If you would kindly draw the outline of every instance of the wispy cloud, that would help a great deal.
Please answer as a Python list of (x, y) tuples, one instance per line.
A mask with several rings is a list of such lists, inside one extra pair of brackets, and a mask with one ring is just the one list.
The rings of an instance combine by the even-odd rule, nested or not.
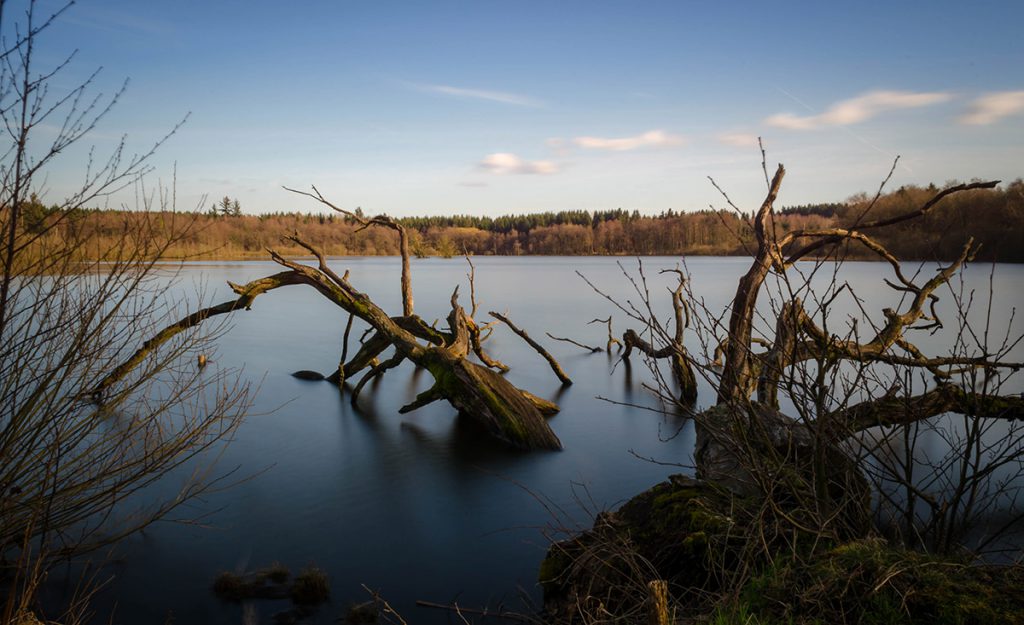
[(573, 143), (580, 147), (591, 149), (598, 149), (616, 151), (626, 151), (651, 147), (666, 147), (680, 145), (685, 141), (682, 136), (670, 134), (662, 130), (652, 130), (635, 136), (618, 138), (608, 138), (585, 136), (573, 139)]
[(541, 160), (537, 161), (526, 161), (514, 154), (508, 153), (494, 153), (486, 156), (479, 164), (480, 167), (494, 174), (536, 174), (545, 175), (557, 173), (559, 168), (554, 162)]
[(883, 112), (892, 110), (923, 107), (947, 101), (952, 97), (950, 93), (939, 92), (873, 91), (854, 98), (835, 103), (823, 113), (816, 115), (800, 116), (789, 113), (782, 113), (771, 116), (765, 120), (766, 124), (781, 128), (795, 130), (807, 130), (830, 126), (845, 126), (865, 121)]
[(420, 84), (415, 87), (427, 92), (436, 93), (460, 98), (484, 100), (519, 106), (534, 107), (539, 107), (543, 105), (541, 101), (527, 96), (506, 92), (432, 84)]
[(754, 147), (758, 146), (758, 135), (747, 133), (722, 133), (717, 136), (717, 140), (721, 143), (728, 145), (739, 147)]
[(1024, 113), (1024, 91), (1005, 91), (985, 94), (975, 99), (966, 113), (959, 118), (960, 123), (971, 125), (988, 125), (1001, 120), (1006, 117)]
[(155, 36), (174, 34), (174, 29), (171, 23), (152, 19), (147, 19), (125, 11), (106, 9), (90, 6), (85, 6), (78, 10), (63, 13), (58, 19), (72, 25), (106, 32), (144, 36)]

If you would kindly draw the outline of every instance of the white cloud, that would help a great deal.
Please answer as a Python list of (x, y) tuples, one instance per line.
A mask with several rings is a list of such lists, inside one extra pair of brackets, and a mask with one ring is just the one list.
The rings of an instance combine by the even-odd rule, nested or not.
[(684, 138), (678, 135), (673, 135), (661, 130), (653, 130), (631, 137), (615, 138), (606, 138), (585, 136), (572, 139), (577, 146), (590, 149), (599, 149), (617, 151), (625, 151), (648, 147), (664, 147), (684, 144)]
[(428, 85), (419, 85), (419, 88), (425, 91), (463, 98), (479, 99), (520, 106), (537, 107), (543, 105), (540, 101), (526, 96), (505, 92), (457, 87), (446, 85)]
[(717, 136), (718, 141), (724, 144), (739, 147), (758, 147), (758, 136), (754, 134), (744, 133), (724, 133)]
[(496, 174), (538, 174), (543, 175), (558, 173), (558, 166), (550, 161), (526, 161), (512, 153), (493, 153), (485, 157), (479, 164), (481, 168)]
[(854, 98), (835, 103), (821, 115), (799, 116), (788, 113), (781, 113), (765, 119), (766, 124), (781, 128), (795, 130), (806, 130), (829, 126), (840, 126), (849, 125), (865, 121), (885, 111), (891, 110), (922, 107), (947, 101), (953, 96), (943, 92), (926, 92), (918, 93), (902, 91), (872, 91)]
[(994, 123), (1006, 117), (1024, 113), (1024, 91), (1006, 91), (989, 93), (979, 97), (972, 102), (969, 111), (959, 118), (960, 123), (972, 125), (986, 125)]

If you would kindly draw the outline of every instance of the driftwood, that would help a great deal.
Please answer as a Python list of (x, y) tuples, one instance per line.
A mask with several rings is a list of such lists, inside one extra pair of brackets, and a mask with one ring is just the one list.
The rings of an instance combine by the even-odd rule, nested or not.
[[(664, 400), (677, 403), (686, 408), (693, 406), (697, 396), (697, 385), (692, 362), (683, 343), (683, 336), (690, 323), (690, 311), (685, 299), (685, 273), (679, 269), (664, 270), (659, 273), (675, 273), (679, 277), (676, 289), (669, 289), (674, 316), (674, 330), (672, 335), (659, 323), (653, 311), (642, 260), (639, 260), (640, 283), (619, 263), (620, 269), (641, 299), (640, 309), (628, 300), (624, 305), (600, 289), (580, 272), (576, 272), (592, 289), (632, 319), (644, 325), (644, 334), (651, 336), (651, 341), (645, 340), (636, 330), (628, 329), (623, 333), (621, 342), (613, 337), (612, 330), (612, 317), (591, 320), (588, 324), (597, 323), (606, 323), (608, 328), (607, 348), (610, 353), (612, 344), (618, 343), (623, 348), (622, 359), (627, 365), (634, 349), (655, 360), (670, 359), (672, 373), (678, 392), (672, 393), (659, 382), (661, 389), (658, 394)], [(652, 341), (660, 342), (662, 347), (656, 347)]]
[(545, 334), (553, 340), (561, 342), (566, 342), (593, 353), (598, 353), (604, 351), (602, 348), (587, 345), (570, 338), (564, 337), (557, 337), (549, 333)]
[[(958, 185), (936, 193), (918, 208), (885, 219), (867, 220), (871, 205), (849, 227), (785, 232), (775, 228), (773, 209), (786, 170), (780, 165), (772, 177), (766, 172), (767, 195), (748, 225), (753, 234), (752, 262), (738, 282), (723, 334), (723, 312), (705, 310), (694, 318), (702, 346), (714, 355), (714, 366), (702, 368), (717, 391), (716, 405), (693, 415), (694, 467), (697, 479), (679, 476), (630, 500), (618, 512), (598, 514), (591, 532), (553, 545), (540, 571), (549, 621), (564, 624), (581, 620), (663, 623), (690, 619), (693, 614), (672, 615), (672, 606), (686, 612), (703, 593), (731, 599), (752, 589), (751, 578), (776, 572), (777, 563), (789, 559), (808, 563), (810, 555), (884, 530), (887, 540), (959, 554), (982, 533), (985, 541), (1020, 527), (1019, 484), (1024, 475), (1021, 425), (997, 421), (1024, 421), (1024, 395), (1004, 395), (1008, 373), (1024, 368), (1024, 363), (1007, 361), (1024, 339), (1012, 333), (973, 327), (967, 314), (975, 294), (951, 289), (958, 309), (956, 342), (947, 356), (928, 356), (913, 343), (913, 330), (933, 331), (944, 324), (938, 313), (938, 295), (975, 253), (971, 240), (951, 262), (908, 276), (894, 256), (870, 232), (925, 215), (950, 194), (993, 187), (996, 181)], [(652, 358), (675, 358), (688, 317), (685, 307), (675, 306), (676, 333), (654, 315), (641, 263), (639, 282), (628, 276), (641, 300), (616, 300), (587, 283), (643, 329), (624, 333), (624, 359), (635, 349)], [(862, 246), (891, 266), (894, 277), (883, 281), (899, 303), (876, 314), (834, 273), (826, 290), (811, 288), (818, 269), (833, 273), (842, 261), (848, 244)], [(846, 291), (860, 312), (837, 323), (832, 303)], [(814, 253), (819, 262), (789, 273), (792, 264)], [(655, 366), (659, 397), (665, 398), (671, 389)], [(894, 576), (887, 573), (868, 594), (874, 594)], [(934, 435), (950, 448), (935, 455)], [(783, 587), (801, 591), (800, 581), (791, 578)], [(770, 294), (772, 309), (756, 305)], [(695, 536), (707, 551), (694, 551)]]
[(618, 345), (621, 350), (622, 348), (622, 343), (614, 335), (612, 325), (612, 317), (611, 315), (606, 319), (599, 319), (595, 318), (587, 323), (589, 325), (595, 323), (607, 324), (607, 336), (606, 351), (611, 352), (613, 345)]
[(697, 384), (691, 361), (683, 342), (684, 333), (690, 322), (690, 313), (684, 297), (685, 277), (681, 270), (676, 269), (661, 271), (661, 273), (678, 273), (678, 286), (671, 293), (674, 318), (674, 333), (662, 348), (656, 348), (631, 329), (625, 331), (622, 338), (624, 349), (622, 358), (627, 361), (635, 348), (651, 359), (670, 359), (671, 369), (678, 391), (679, 402), (686, 406), (692, 406), (697, 400)]
[[(908, 276), (897, 259), (869, 232), (928, 214), (944, 198), (951, 194), (994, 187), (997, 181), (960, 184), (938, 192), (919, 207), (886, 219), (866, 220), (867, 211), (849, 227), (782, 231), (774, 226), (774, 204), (786, 172), (781, 164), (771, 177), (766, 174), (767, 194), (753, 217), (745, 221), (753, 234), (752, 263), (738, 281), (723, 336), (718, 336), (722, 319), (712, 312), (700, 319), (699, 338), (714, 354), (712, 366), (702, 367), (718, 393), (714, 407), (694, 415), (696, 475), (737, 494), (770, 496), (784, 474), (789, 479), (788, 494), (806, 500), (824, 524), (839, 532), (866, 527), (868, 501), (862, 466), (852, 455), (864, 430), (908, 425), (946, 413), (961, 413), (969, 419), (1021, 420), (1024, 415), (1024, 398), (991, 394), (980, 382), (978, 391), (963, 387), (965, 375), (999, 379), (1000, 372), (1024, 369), (1024, 363), (1006, 361), (1007, 348), (939, 357), (925, 355), (912, 341), (911, 330), (935, 330), (943, 325), (937, 310), (938, 290), (949, 283), (976, 251), (972, 240), (967, 241), (956, 258), (927, 275)], [(786, 271), (802, 258), (832, 254), (841, 263), (842, 244), (861, 245), (891, 267), (894, 278), (882, 281), (900, 299), (899, 307), (880, 310), (880, 320), (859, 325), (851, 319), (846, 336), (836, 335), (827, 315), (832, 302), (848, 287), (834, 282), (824, 300), (816, 299), (813, 315), (798, 295), (816, 296), (806, 280), (792, 285)], [(681, 390), (679, 403), (696, 400), (695, 368), (683, 346), (683, 333), (691, 323), (683, 273), (676, 268), (680, 281), (672, 293), (674, 328), (657, 320), (641, 262), (639, 280), (623, 270), (640, 300), (622, 302), (609, 296), (580, 274), (590, 287), (643, 328), (627, 330), (622, 336), (624, 362), (637, 350), (651, 359), (670, 359), (674, 381)], [(844, 379), (841, 365), (860, 372), (875, 364), (928, 373), (932, 386), (866, 399), (834, 384)], [(773, 319), (756, 308), (769, 275), (778, 277), (782, 289), (775, 293)], [(659, 382), (654, 392), (663, 399), (673, 399), (672, 385), (653, 367)], [(779, 411), (781, 393), (800, 404), (798, 418)], [(755, 321), (773, 329), (755, 336)], [(858, 391), (870, 388), (862, 379)]]
[(538, 343), (530, 337), (526, 331), (517, 327), (507, 316), (491, 311), (488, 314), (504, 323), (511, 330), (526, 342), (546, 360), (558, 379), (565, 385), (571, 385), (572, 381), (563, 370), (557, 360)]
[(647, 608), (648, 618), (648, 625), (670, 625), (668, 583), (664, 580), (653, 580), (648, 583), (648, 604)]
[[(402, 409), (403, 413), (441, 399), (448, 401), (456, 410), (479, 423), (496, 438), (521, 449), (561, 449), (561, 443), (544, 418), (559, 411), (556, 405), (517, 388), (501, 376), (467, 358), (471, 350), (483, 355), (479, 329), (458, 303), (458, 288), (451, 296), (447, 331), (436, 330), (414, 313), (407, 240), (403, 225), (385, 216), (366, 219), (329, 204), (314, 187), (314, 193), (303, 193), (359, 221), (366, 227), (377, 225), (397, 230), (402, 244), (402, 289), (403, 315), (393, 317), (384, 312), (369, 297), (352, 286), (347, 271), (342, 277), (335, 273), (318, 250), (295, 236), (285, 237), (317, 257), (318, 267), (312, 267), (289, 260), (269, 249), (270, 257), (287, 270), (243, 285), (228, 283), (238, 298), (192, 313), (159, 333), (91, 390), (94, 397), (100, 398), (107, 389), (122, 380), (153, 351), (176, 335), (198, 325), (210, 317), (250, 308), (256, 296), (284, 286), (307, 285), (350, 314), (339, 368), (327, 379), (340, 383), (369, 368), (351, 392), (354, 402), (367, 382), (406, 360), (430, 372), (435, 384)], [(352, 317), (357, 317), (369, 325), (373, 333), (352, 358), (345, 362)], [(380, 356), (390, 348), (394, 354), (382, 361)], [(491, 366), (504, 366), (491, 360)], [(313, 377), (304, 372), (305, 379)]]

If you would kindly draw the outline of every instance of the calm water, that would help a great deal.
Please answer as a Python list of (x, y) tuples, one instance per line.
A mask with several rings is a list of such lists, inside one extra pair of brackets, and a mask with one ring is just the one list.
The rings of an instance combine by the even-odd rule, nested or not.
[[(560, 403), (563, 411), (550, 422), (566, 449), (561, 452), (514, 453), (457, 425), (452, 408), (441, 402), (402, 416), (397, 409), (431, 384), (431, 376), (404, 365), (364, 390), (358, 409), (331, 384), (295, 380), (289, 373), (303, 368), (328, 372), (336, 366), (346, 314), (306, 287), (288, 287), (260, 297), (251, 311), (236, 313), (230, 331), (218, 341), (213, 367), (244, 367), (244, 376), (260, 385), (254, 409), (219, 462), (219, 468), (251, 479), (196, 503), (180, 515), (201, 518), (203, 526), (162, 523), (121, 545), (100, 577), (111, 581), (94, 603), (104, 623), (113, 605), (115, 623), (244, 622), (243, 606), (219, 602), (208, 589), (218, 571), (254, 569), (278, 560), (296, 571), (312, 561), (329, 573), (333, 597), (312, 620), (330, 624), (349, 604), (369, 599), (361, 584), (379, 591), (411, 623), (449, 622), (445, 614), (413, 606), (415, 600), (518, 607), (520, 594), (539, 600), (535, 574), (548, 542), (546, 526), (589, 523), (594, 511), (611, 507), (681, 469), (652, 464), (635, 456), (689, 464), (693, 432), (683, 420), (601, 401), (597, 395), (619, 402), (652, 404), (642, 384), (651, 380), (640, 359), (629, 369), (605, 353), (594, 354), (545, 338), (545, 331), (595, 345), (604, 344), (605, 327), (585, 322), (613, 313), (617, 335), (628, 327), (623, 316), (574, 274), (578, 269), (608, 293), (638, 302), (613, 258), (476, 258), (477, 294), (482, 310), (504, 311), (550, 349), (576, 383), (564, 390), (540, 357), (504, 327), (497, 327), (487, 349), (513, 368), (508, 377), (514, 384)], [(429, 259), (413, 261), (413, 280), (417, 312), (429, 321), (446, 316), (448, 296), (457, 283), (468, 298), (465, 261)], [(352, 283), (390, 311), (400, 310), (397, 258), (334, 260), (338, 273), (350, 268)], [(749, 259), (699, 258), (687, 261), (695, 290), (711, 310), (722, 311)], [(183, 285), (206, 284), (214, 301), (228, 298), (225, 279), (240, 283), (278, 270), (272, 263), (190, 264)], [(849, 263), (840, 277), (858, 288), (870, 311), (895, 302), (878, 282), (889, 268), (878, 263)], [(994, 278), (999, 301), (993, 312), (997, 328), (1021, 302), (1022, 266), (998, 266)], [(677, 258), (651, 258), (644, 261), (660, 312), (668, 312), (667, 277), (657, 277), (656, 270), (676, 266)], [(966, 282), (987, 297), (990, 267), (969, 267)], [(287, 602), (254, 601), (256, 621), (271, 622), (270, 614), (288, 607)], [(709, 387), (702, 387), (701, 404), (713, 401)], [(941, 333), (930, 340), (933, 348), (949, 338)], [(690, 349), (700, 348), (691, 334)]]

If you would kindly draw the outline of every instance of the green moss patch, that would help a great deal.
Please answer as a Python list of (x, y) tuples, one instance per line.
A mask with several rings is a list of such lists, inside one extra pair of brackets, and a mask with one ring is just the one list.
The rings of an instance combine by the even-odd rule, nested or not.
[(702, 592), (715, 589), (717, 582), (713, 574), (730, 556), (723, 548), (722, 537), (727, 534), (733, 520), (714, 511), (725, 507), (718, 499), (717, 493), (684, 476), (675, 476), (632, 499), (615, 512), (599, 514), (591, 530), (575, 538), (552, 545), (540, 567), (539, 580), (544, 591), (545, 604), (550, 622), (579, 622), (570, 612), (592, 608), (595, 616), (603, 612), (617, 614), (634, 610), (646, 600), (648, 582), (654, 579), (666, 579), (674, 595)]
[(790, 559), (750, 581), (742, 591), (742, 601), (765, 622), (822, 623), (862, 623), (872, 625), (923, 623), (930, 625), (993, 625), (1005, 623), (1024, 623), (1024, 567), (985, 566), (922, 554), (892, 547), (879, 539), (866, 539), (841, 545), (803, 562)]
[[(591, 531), (552, 545), (540, 568), (540, 581), (544, 590), (545, 622), (556, 624), (612, 622), (613, 617), (630, 622), (628, 615), (646, 615), (647, 583), (657, 579), (668, 581), (672, 610), (688, 619), (720, 625), (825, 625), (838, 624), (893, 625), (912, 622), (930, 625), (991, 625), (1024, 622), (1024, 566), (981, 565), (962, 559), (935, 557), (892, 546), (882, 539), (869, 537), (836, 543), (834, 538), (807, 533), (750, 513), (759, 509), (755, 500), (731, 497), (707, 485), (682, 476), (676, 476), (634, 497), (614, 513), (599, 513)], [(761, 524), (759, 533), (745, 526), (752, 518)], [(749, 547), (753, 536), (757, 549)]]

